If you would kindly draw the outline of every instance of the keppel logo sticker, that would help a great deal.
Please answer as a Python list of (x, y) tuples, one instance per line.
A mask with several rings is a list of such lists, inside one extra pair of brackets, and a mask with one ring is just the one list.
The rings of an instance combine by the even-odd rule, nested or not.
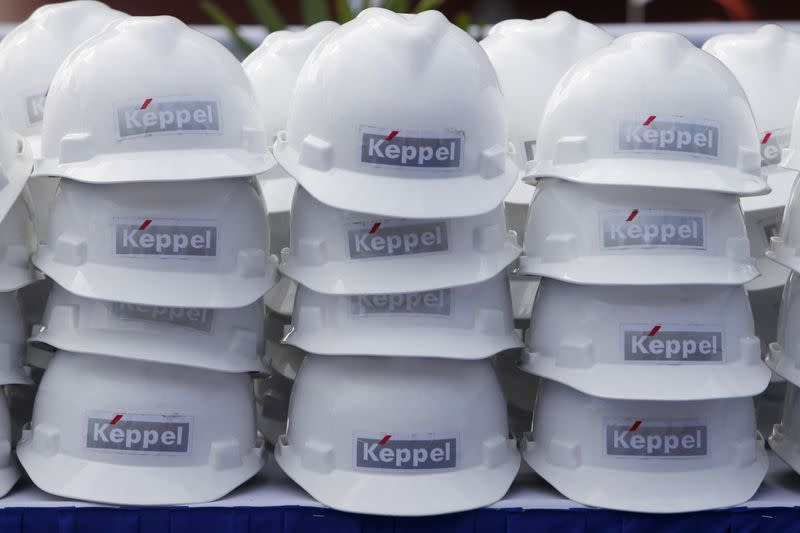
[(168, 324), (208, 333), (212, 330), (215, 310), (202, 308), (182, 308), (140, 305), (117, 302), (112, 302), (109, 307), (112, 316), (122, 319)]
[(657, 153), (670, 152), (690, 154), (716, 158), (719, 154), (719, 145), (720, 135), (719, 124), (715, 121), (687, 117), (658, 114), (660, 115), (637, 115), (620, 119), (618, 125), (618, 133), (617, 152), (646, 152)]
[(606, 249), (647, 248), (678, 248), (705, 249), (705, 237), (706, 215), (704, 211), (692, 210), (632, 209), (626, 210), (609, 210), (601, 213), (601, 246)]
[(760, 135), (762, 163), (762, 167), (778, 165), (780, 163), (782, 155), (782, 149), (787, 148), (789, 144), (791, 133), (790, 127), (763, 132)]
[(404, 471), (443, 470), (453, 469), (457, 467), (458, 440), (458, 433), (436, 434), (358, 434), (353, 436), (355, 460), (355, 467), (359, 469)]
[(653, 362), (660, 363), (667, 362), (688, 363), (692, 362), (715, 363), (723, 362), (724, 356), (724, 338), (721, 326), (705, 325), (658, 324), (626, 324), (621, 326), (624, 362)]
[(360, 128), (361, 142), (361, 162), (373, 165), (412, 168), (438, 169), (461, 168), (464, 137), (464, 132), (456, 130), (426, 131), (404, 130), (363, 126)]
[(123, 412), (97, 411), (88, 413), (85, 445), (89, 449), (108, 452), (138, 454), (163, 455), (186, 454), (191, 452), (192, 417), (164, 415), (138, 414)]
[(120, 140), (137, 137), (162, 134), (207, 133), (221, 133), (220, 103), (217, 98), (196, 98), (180, 97), (149, 97), (117, 103), (114, 108), (118, 139)]
[(43, 115), (46, 99), (46, 92), (30, 95), (25, 98), (25, 103), (27, 115), (28, 123), (30, 126), (40, 123), (43, 119)]
[(680, 458), (706, 456), (708, 452), (707, 436), (708, 431), (706, 422), (695, 420), (654, 420), (627, 418), (608, 418), (605, 423), (605, 453), (611, 456), (645, 458)]
[(352, 259), (361, 259), (440, 252), (448, 251), (448, 226), (447, 221), (413, 221), (401, 219), (379, 221), (356, 221), (351, 223), (347, 232), (349, 256)]
[(351, 303), (351, 313), (355, 316), (367, 316), (395, 314), (437, 316), (450, 316), (451, 310), (451, 289), (436, 290), (410, 293), (363, 295), (354, 295), (350, 297)]
[(219, 224), (213, 220), (191, 219), (160, 219), (140, 217), (113, 218), (114, 249), (117, 256), (148, 257), (153, 256), (179, 258), (212, 258), (218, 255)]

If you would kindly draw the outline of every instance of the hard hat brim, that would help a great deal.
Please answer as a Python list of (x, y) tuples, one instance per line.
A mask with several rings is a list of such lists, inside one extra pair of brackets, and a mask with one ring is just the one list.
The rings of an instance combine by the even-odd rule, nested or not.
[(769, 290), (777, 288), (783, 288), (789, 276), (790, 272), (786, 267), (762, 255), (756, 258), (756, 266), (761, 275), (745, 285), (748, 292)]
[(506, 196), (504, 200), (505, 204), (519, 205), (525, 207), (529, 206), (533, 198), (535, 191), (535, 187), (532, 185), (519, 179), (515, 182), (513, 187)]
[(264, 295), (264, 303), (268, 309), (282, 316), (291, 317), (292, 315), (297, 287), (296, 281), (282, 275), (280, 280)]
[(772, 190), (766, 195), (741, 197), (741, 204), (746, 218), (763, 211), (779, 208), (783, 208), (787, 205), (794, 182), (799, 172), (793, 170), (777, 168), (773, 171), (767, 173), (767, 181)]
[[(282, 213), (290, 211), (297, 182), (291, 177), (283, 171), (282, 167), (276, 165), (272, 171), (257, 176), (257, 182), (266, 204), (267, 210), (269, 214)], [(280, 170), (282, 175), (276, 176), (271, 176), (275, 170)]]
[(287, 380), (294, 381), (306, 355), (304, 352), (298, 350), (290, 345), (280, 344), (275, 343), (267, 339), (266, 344), (266, 354), (270, 359), (269, 364), (270, 368)]
[(767, 366), (775, 372), (778, 376), (783, 378), (787, 381), (796, 386), (800, 386), (800, 370), (795, 361), (795, 357), (783, 350), (781, 343), (774, 342), (769, 344), (769, 351), (765, 359)]
[[(64, 264), (55, 260), (55, 252), (50, 245), (40, 245), (32, 260), (39, 269), (68, 291), (86, 298), (145, 305), (175, 307), (224, 308), (245, 307), (260, 298), (278, 282), (277, 258), (269, 257), (265, 275), (260, 277), (244, 277), (235, 273), (154, 271), (122, 267), (118, 265), (85, 264), (79, 267)], [(204, 287), (201, 292), (197, 287)]]
[(758, 436), (755, 461), (743, 469), (733, 466), (709, 468), (695, 471), (688, 471), (684, 469), (664, 470), (656, 472), (636, 471), (627, 471), (616, 468), (581, 465), (574, 469), (555, 466), (547, 460), (546, 451), (526, 440), (522, 454), (525, 461), (543, 478), (565, 496), (583, 505), (615, 510), (650, 513), (674, 513), (693, 512), (738, 505), (747, 501), (754, 495), (766, 475), (769, 461), (762, 437)]

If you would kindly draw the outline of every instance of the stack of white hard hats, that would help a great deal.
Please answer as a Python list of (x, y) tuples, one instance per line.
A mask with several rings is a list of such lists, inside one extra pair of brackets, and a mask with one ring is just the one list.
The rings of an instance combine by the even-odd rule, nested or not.
[(30, 426), (24, 430), (17, 449), (20, 461), (34, 483), (47, 492), (67, 497), (120, 504), (172, 504), (207, 501), (223, 496), (263, 468), (265, 452), (263, 441), (258, 437), (250, 373), (264, 371), (263, 296), (277, 281), (277, 259), (269, 255), (269, 227), (263, 199), (254, 177), (275, 165), (267, 149), (267, 137), (252, 89), (240, 64), (223, 46), (170, 17), (120, 19), (76, 48), (59, 67), (49, 87), (42, 128), (41, 157), (35, 164), (34, 176), (60, 180), (51, 209), (47, 241), (40, 242), (32, 262), (55, 283), (40, 325), (30, 341), (56, 351), (38, 390)]
[[(575, 62), (609, 44), (613, 37), (595, 25), (579, 20), (565, 11), (558, 11), (545, 18), (532, 20), (511, 19), (496, 24), (480, 43), (494, 66), (507, 105), (510, 139), (515, 148), (520, 177), (505, 199), (506, 224), (516, 232), (520, 241), (524, 238), (529, 208), (535, 188), (523, 182), (525, 164), (534, 158), (539, 127), (547, 100), (556, 84)], [(536, 379), (517, 368), (518, 352), (510, 351), (496, 356), (495, 364), (508, 404), (510, 426), (528, 429), (531, 422)], [(510, 281), (514, 316), (517, 326), (524, 330), (529, 327), (532, 307), (539, 281), (536, 277), (512, 274)]]
[(514, 234), (507, 232), (502, 203), (519, 175), (508, 138), (502, 97), (492, 65), (477, 43), (435, 11), (406, 16), (373, 7), (327, 35), (315, 48), (298, 74), (284, 130), (278, 132), (273, 150), (277, 160), (299, 184), (293, 199), (289, 248), (282, 251), (281, 273), (297, 282), (292, 321), (284, 342), (309, 353), (296, 376), (288, 409), (288, 424), (276, 441), (275, 458), (286, 474), (324, 504), (340, 510), (389, 515), (422, 515), (446, 513), (485, 506), (503, 497), (518, 470), (520, 458), (507, 426), (505, 401), (488, 357), (522, 345), (513, 325), (506, 269), (520, 255)]
[(717, 60), (674, 33), (630, 33), (575, 64), (554, 89), (542, 116), (534, 161), (526, 163), (526, 180), (535, 184), (519, 273), (542, 277), (520, 368), (544, 378), (537, 397), (532, 431), (523, 442), (523, 457), (531, 467), (567, 497), (588, 505), (641, 512), (680, 512), (735, 505), (750, 499), (767, 472), (767, 458), (762, 439), (757, 435), (752, 397), (765, 390), (771, 374), (763, 362), (744, 285), (758, 275), (750, 250), (739, 197), (768, 193), (769, 187), (762, 175), (758, 133), (745, 93), (732, 73)]

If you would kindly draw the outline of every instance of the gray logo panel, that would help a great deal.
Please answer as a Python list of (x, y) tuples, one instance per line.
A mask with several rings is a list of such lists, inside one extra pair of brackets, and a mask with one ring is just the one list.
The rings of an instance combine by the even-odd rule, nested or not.
[(221, 132), (219, 105), (216, 100), (186, 100), (171, 98), (148, 98), (141, 101), (132, 101), (117, 105), (116, 112), (119, 139), (158, 134), (191, 133), (217, 133)]
[(373, 232), (371, 229), (363, 228), (348, 230), (348, 245), (351, 259), (360, 259), (448, 251), (447, 221), (392, 226), (388, 225), (382, 225), (379, 230)]
[(383, 315), (388, 314), (427, 315), (449, 316), (451, 312), (451, 289), (435, 290), (410, 293), (365, 295), (354, 295), (350, 297), (351, 305), (351, 314), (355, 316)]
[(383, 439), (360, 437), (355, 437), (356, 468), (411, 471), (452, 469), (457, 467), (457, 439), (454, 435), (452, 438), (441, 438), (410, 440), (391, 439), (387, 441)]
[(150, 454), (177, 454), (188, 453), (190, 449), (191, 427), (191, 417), (163, 417), (163, 421), (152, 420), (157, 417), (122, 414), (118, 415), (108, 414), (110, 416), (101, 418), (90, 416), (88, 420), (86, 438), (86, 447), (92, 449), (125, 453)]
[(718, 157), (719, 127), (710, 121), (692, 122), (682, 118), (665, 116), (661, 118), (657, 117), (651, 121), (646, 117), (642, 119), (625, 119), (619, 122), (618, 151), (641, 152), (676, 152), (714, 157)]
[(112, 302), (110, 307), (112, 315), (121, 319), (137, 320), (160, 323), (164, 323), (187, 328), (207, 333), (212, 329), (214, 317), (214, 310), (202, 308), (182, 308), (140, 305), (117, 302)]
[(623, 328), (624, 356), (624, 361), (661, 362), (673, 361), (682, 362), (723, 362), (723, 335), (721, 331), (671, 330), (663, 328), (654, 334), (652, 329), (648, 330), (644, 328), (634, 328)]
[(437, 135), (428, 135), (411, 136), (401, 135), (399, 131), (385, 130), (381, 128), (375, 128), (363, 127), (361, 131), (362, 136), (361, 145), (361, 162), (375, 165), (396, 166), (411, 168), (431, 168), (436, 169), (457, 168), (461, 167), (464, 133), (455, 131), (443, 132)]
[(117, 222), (114, 226), (115, 240), (115, 254), (120, 255), (174, 257), (217, 257), (217, 227), (202, 225), (160, 224), (149, 224), (142, 230), (142, 225), (121, 223)]
[(789, 146), (791, 131), (790, 127), (782, 129), (776, 129), (769, 132), (762, 132), (760, 135), (760, 148), (762, 159), (762, 167), (778, 165), (782, 157), (782, 149)]
[(630, 425), (610, 424), (606, 426), (606, 454), (614, 456), (639, 457), (694, 457), (707, 455), (707, 425), (661, 425), (641, 423), (635, 430), (631, 430), (637, 422), (632, 420)]
[(29, 125), (37, 124), (43, 120), (43, 114), (46, 101), (46, 97), (45, 93), (36, 94), (27, 96), (25, 100), (27, 115)]
[(605, 249), (626, 248), (675, 247), (701, 249), (705, 249), (705, 214), (701, 211), (630, 210), (632, 211), (610, 211), (602, 214), (602, 244)]

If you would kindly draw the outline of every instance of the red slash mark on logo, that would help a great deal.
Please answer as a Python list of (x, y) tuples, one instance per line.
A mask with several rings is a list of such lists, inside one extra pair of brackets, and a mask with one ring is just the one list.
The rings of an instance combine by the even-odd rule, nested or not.
[(369, 233), (372, 234), (376, 233), (379, 228), (381, 224), (380, 222), (376, 222), (372, 227)]
[(642, 422), (640, 421), (642, 420), (636, 420), (632, 425), (629, 430), (629, 432), (634, 432), (638, 429)]
[(378, 444), (382, 446), (384, 445), (390, 440), (391, 436), (392, 435), (385, 435), (379, 442)]
[(643, 124), (643, 126), (648, 126), (654, 121), (656, 117), (655, 115), (652, 115), (647, 118), (647, 119)]
[(143, 231), (147, 229), (147, 228), (152, 222), (152, 220), (150, 219), (146, 219), (139, 228), (139, 231)]
[(764, 136), (762, 141), (761, 144), (765, 144), (767, 143), (771, 136), (771, 132), (767, 132)]
[(140, 110), (144, 110), (145, 109), (149, 106), (152, 101), (152, 98), (146, 98), (144, 102), (140, 108)]
[(661, 328), (661, 326), (656, 324), (648, 334), (647, 336), (650, 337), (655, 336)]
[(110, 421), (110, 425), (115, 425), (123, 416), (123, 414), (118, 414)]
[(638, 209), (633, 209), (629, 215), (626, 220), (626, 222), (630, 222), (631, 221), (638, 215), (639, 211)]
[(394, 130), (384, 139), (387, 141), (391, 141), (399, 132), (399, 130)]

